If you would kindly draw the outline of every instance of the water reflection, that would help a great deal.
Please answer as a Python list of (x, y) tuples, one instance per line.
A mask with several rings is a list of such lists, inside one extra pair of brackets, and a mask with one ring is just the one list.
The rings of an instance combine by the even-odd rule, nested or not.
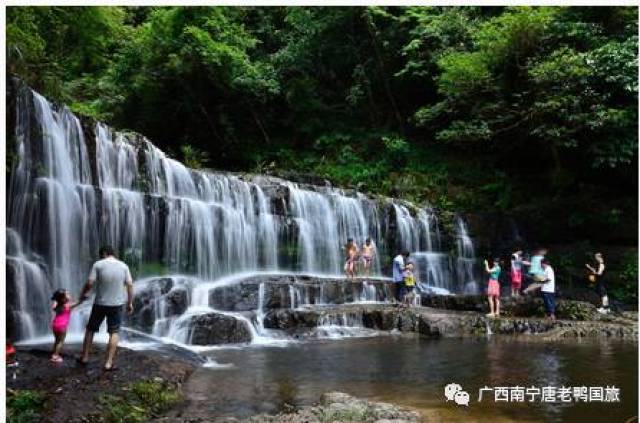
[[(299, 344), (285, 348), (253, 348), (242, 350), (220, 350), (212, 353), (217, 362), (234, 362), (233, 369), (199, 369), (186, 389), (188, 395), (208, 399), (195, 405), (217, 415), (246, 416), (263, 412), (274, 413), (291, 406), (315, 403), (322, 393), (334, 390), (344, 391), (356, 396), (397, 403), (416, 408), (434, 421), (485, 421), (490, 417), (492, 421), (624, 421), (637, 413), (637, 346), (619, 343), (545, 343), (496, 340), (427, 340), (414, 337), (399, 336)], [(478, 404), (478, 389), (484, 386), (599, 386), (616, 385), (622, 389), (621, 404), (494, 403), (492, 394)], [(443, 387), (450, 382), (460, 383), (473, 399), (469, 407), (458, 407), (444, 401)]]

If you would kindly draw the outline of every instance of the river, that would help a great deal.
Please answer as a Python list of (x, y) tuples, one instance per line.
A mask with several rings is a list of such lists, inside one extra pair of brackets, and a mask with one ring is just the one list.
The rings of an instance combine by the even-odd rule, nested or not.
[[(298, 406), (312, 404), (326, 391), (341, 391), (369, 399), (390, 402), (414, 408), (431, 421), (490, 421), (497, 422), (610, 421), (623, 422), (636, 415), (638, 406), (637, 397), (638, 350), (636, 344), (601, 341), (542, 342), (507, 339), (452, 339), (430, 340), (412, 336), (391, 335), (379, 337), (315, 341), (276, 347), (228, 348), (213, 351), (207, 354), (221, 366), (197, 369), (184, 389), (190, 402), (188, 412), (210, 416), (231, 415), (242, 417), (265, 412), (274, 413), (284, 410), (287, 404)], [(620, 388), (620, 403), (495, 403), (492, 393), (486, 394), (482, 402), (478, 402), (478, 390), (486, 385), (490, 387), (513, 386), (536, 387), (613, 386)], [(472, 396), (468, 408), (445, 401), (443, 390), (445, 384), (459, 383)]]

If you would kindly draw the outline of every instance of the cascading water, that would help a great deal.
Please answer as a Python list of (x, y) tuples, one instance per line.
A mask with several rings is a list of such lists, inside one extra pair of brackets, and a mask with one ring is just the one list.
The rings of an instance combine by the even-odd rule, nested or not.
[[(261, 290), (262, 304), (245, 312), (222, 311), (210, 306), (210, 291), (235, 284), (255, 272), (308, 273), (323, 275), (341, 275), (345, 257), (342, 248), (350, 237), (360, 246), (370, 236), (377, 250), (372, 268), (372, 279), (378, 276), (399, 248), (412, 251), (419, 262), (422, 285), (451, 289), (452, 273), (440, 248), (439, 233), (434, 213), (402, 202), (373, 200), (363, 194), (326, 187), (305, 186), (274, 178), (239, 176), (186, 168), (139, 135), (115, 132), (104, 124), (81, 121), (65, 107), (54, 106), (38, 94), (20, 84), (15, 101), (15, 159), (10, 178), (7, 239), (8, 312), (18, 340), (47, 334), (51, 313), (48, 300), (52, 291), (59, 287), (69, 289), (74, 297), (79, 293), (100, 245), (110, 243), (138, 277), (161, 275), (136, 284), (136, 293), (151, 283), (171, 281), (172, 289), (152, 291), (141, 308), (152, 310), (146, 330), (153, 335), (190, 343), (192, 317), (215, 312), (248, 324), (254, 339), (269, 333), (264, 327), (266, 292)], [(326, 302), (327, 294), (323, 285), (318, 289), (303, 284), (285, 288), (291, 295), (285, 306), (291, 308)], [(377, 285), (366, 283), (350, 301), (379, 302), (384, 295)], [(87, 311), (74, 314), (71, 330), (81, 331)], [(472, 247), (470, 255), (464, 250), (459, 260), (473, 258)]]
[(468, 233), (467, 225), (461, 217), (456, 217), (457, 250), (458, 254), (456, 261), (456, 274), (458, 281), (461, 285), (462, 291), (466, 293), (477, 293), (479, 289), (474, 272), (476, 259), (473, 243)]

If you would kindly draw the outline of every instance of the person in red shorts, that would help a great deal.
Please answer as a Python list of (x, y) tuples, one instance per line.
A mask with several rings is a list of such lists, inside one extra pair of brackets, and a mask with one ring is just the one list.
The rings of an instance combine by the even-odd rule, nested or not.
[(500, 290), (499, 277), (501, 272), (500, 261), (499, 257), (494, 257), (491, 268), (487, 260), (484, 261), (485, 271), (489, 274), (489, 278), (487, 288), (487, 295), (490, 309), (490, 313), (487, 314), (488, 317), (499, 317), (500, 313)]
[(522, 286), (523, 268), (522, 251), (518, 250), (512, 254), (511, 261), (511, 296), (516, 297), (520, 295), (520, 291)]

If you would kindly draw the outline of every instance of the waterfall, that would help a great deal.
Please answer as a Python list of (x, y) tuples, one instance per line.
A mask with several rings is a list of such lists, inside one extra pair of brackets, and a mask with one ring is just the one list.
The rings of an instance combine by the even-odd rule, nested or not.
[(324, 271), (339, 273), (341, 265), (344, 261), (340, 254), (341, 245), (346, 244), (346, 239), (339, 240), (336, 213), (332, 208), (328, 198), (320, 193), (300, 189), (294, 184), (289, 184), (291, 207), (291, 212), (297, 225), (298, 237), (297, 245), (298, 249), (299, 268), (313, 272)]
[(456, 219), (457, 252), (458, 254), (456, 261), (456, 274), (458, 282), (461, 286), (464, 292), (473, 293), (477, 293), (479, 289), (474, 273), (475, 263), (475, 251), (472, 240), (469, 235), (466, 223), (459, 215)]
[[(148, 293), (149, 301), (144, 307), (154, 308), (148, 331), (155, 336), (189, 342), (191, 317), (218, 311), (209, 306), (210, 290), (239, 283), (243, 277), (260, 272), (299, 273), (336, 276), (343, 272), (346, 239), (352, 238), (360, 248), (369, 236), (376, 248), (371, 278), (379, 277), (399, 248), (411, 250), (419, 270), (421, 286), (453, 290), (455, 277), (471, 282), (473, 248), (465, 229), (455, 267), (446, 253), (440, 251), (440, 235), (434, 211), (399, 201), (373, 199), (361, 193), (326, 186), (315, 187), (271, 177), (255, 177), (188, 168), (168, 156), (141, 135), (115, 131), (103, 123), (78, 118), (65, 107), (54, 105), (38, 94), (21, 85), (16, 98), (14, 162), (10, 177), (8, 198), (7, 265), (8, 315), (19, 339), (48, 335), (51, 316), (48, 299), (56, 288), (67, 288), (75, 298), (85, 281), (100, 245), (112, 244), (120, 258), (129, 264), (136, 279), (136, 293), (151, 283), (172, 283), (172, 289), (156, 288)], [(289, 288), (288, 308), (327, 302), (326, 287), (298, 285)], [(352, 301), (379, 302), (382, 294), (375, 284), (366, 284)], [(88, 309), (72, 313), (72, 330), (82, 330)], [(250, 311), (265, 318), (265, 286), (260, 291), (261, 304)], [(252, 322), (244, 313), (223, 312), (243, 322)], [(259, 321), (258, 327), (250, 326), (254, 337), (268, 332)]]

